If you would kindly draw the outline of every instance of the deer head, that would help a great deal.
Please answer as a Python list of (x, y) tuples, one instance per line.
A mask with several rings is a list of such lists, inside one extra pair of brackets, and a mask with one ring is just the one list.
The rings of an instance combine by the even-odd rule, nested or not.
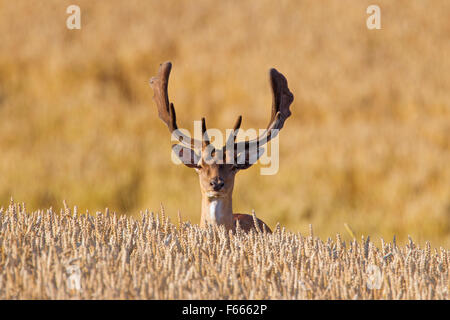
[(174, 105), (168, 99), (168, 82), (172, 65), (169, 61), (161, 64), (157, 76), (150, 78), (150, 84), (154, 91), (154, 100), (157, 106), (159, 116), (168, 127), (170, 132), (179, 142), (172, 146), (173, 151), (185, 165), (196, 170), (199, 176), (202, 198), (202, 210), (201, 225), (208, 223), (223, 225), (228, 229), (233, 228), (232, 196), (235, 176), (238, 171), (247, 169), (258, 160), (264, 151), (262, 147), (278, 134), (279, 130), (283, 127), (285, 121), (291, 114), (289, 107), (293, 100), (293, 96), (288, 87), (286, 78), (274, 68), (269, 72), (273, 98), (272, 103), (272, 110), (269, 124), (263, 134), (254, 139), (236, 143), (236, 138), (242, 122), (242, 116), (239, 116), (225, 145), (220, 149), (216, 149), (210, 142), (207, 131), (205, 118), (202, 118), (202, 140), (197, 140), (185, 135), (178, 129)]

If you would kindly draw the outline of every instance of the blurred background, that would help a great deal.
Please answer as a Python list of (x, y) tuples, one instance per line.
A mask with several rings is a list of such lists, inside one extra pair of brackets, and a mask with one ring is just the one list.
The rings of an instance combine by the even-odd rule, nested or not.
[[(51, 207), (60, 209), (64, 198), (70, 206), (77, 205), (80, 212), (102, 210), (107, 207), (121, 214), (138, 215), (140, 210), (159, 211), (161, 202), (172, 221), (176, 222), (178, 209), (184, 219), (198, 224), (200, 217), (200, 191), (195, 171), (171, 162), (171, 140), (166, 126), (159, 120), (148, 81), (156, 73), (160, 62), (171, 60), (173, 65), (168, 93), (176, 108), (180, 126), (192, 130), (194, 121), (206, 116), (209, 128), (230, 128), (239, 114), (243, 115), (243, 129), (266, 127), (269, 117), (271, 97), (267, 71), (273, 66), (284, 74), (295, 97), (290, 118), (280, 134), (280, 169), (276, 176), (261, 176), (258, 165), (238, 174), (233, 200), (235, 212), (254, 212), (274, 229), (277, 222), (291, 231), (307, 232), (309, 223), (314, 226), (315, 234), (325, 239), (339, 232), (349, 239), (344, 223), (351, 227), (356, 236), (369, 235), (390, 240), (395, 233), (401, 243), (410, 235), (419, 242), (430, 240), (434, 246), (450, 246), (450, 1), (434, 0), (432, 4), (421, 0), (375, 1), (381, 8), (381, 30), (368, 30), (366, 8), (375, 2), (361, 0), (299, 1), (169, 1), (49, 1), (0, 0), (0, 206), (7, 206), (12, 196), (17, 202), (25, 202), (29, 210)], [(67, 30), (66, 7), (75, 3), (81, 7), (81, 30)]]

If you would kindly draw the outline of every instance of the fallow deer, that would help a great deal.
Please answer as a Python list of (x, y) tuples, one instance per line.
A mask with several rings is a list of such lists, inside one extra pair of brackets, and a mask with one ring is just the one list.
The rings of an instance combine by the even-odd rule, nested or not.
[[(271, 232), (270, 228), (262, 221), (258, 219), (254, 220), (252, 215), (244, 214), (234, 214), (232, 208), (232, 195), (236, 172), (249, 168), (261, 155), (263, 151), (261, 147), (277, 135), (279, 130), (283, 127), (285, 121), (291, 114), (289, 108), (294, 98), (288, 87), (286, 78), (275, 69), (271, 68), (269, 72), (272, 91), (272, 110), (269, 125), (262, 135), (250, 141), (236, 142), (236, 138), (243, 116), (239, 116), (225, 146), (221, 149), (215, 149), (210, 142), (207, 132), (205, 118), (202, 118), (202, 137), (201, 141), (190, 137), (184, 134), (178, 129), (174, 105), (168, 99), (168, 81), (172, 66), (170, 62), (161, 63), (157, 76), (150, 78), (150, 84), (154, 92), (153, 98), (157, 106), (159, 117), (168, 127), (170, 132), (179, 143), (172, 146), (175, 153), (185, 165), (196, 170), (199, 176), (202, 199), (201, 219), (200, 226), (204, 228), (207, 224), (224, 225), (227, 230), (235, 230), (238, 222), (241, 229), (246, 232), (254, 228)], [(251, 153), (257, 157), (251, 161)]]

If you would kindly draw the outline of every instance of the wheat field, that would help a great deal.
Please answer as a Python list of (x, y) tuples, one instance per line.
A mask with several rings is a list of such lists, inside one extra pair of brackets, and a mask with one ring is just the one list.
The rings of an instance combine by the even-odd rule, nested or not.
[[(24, 204), (11, 203), (8, 208), (0, 210), (0, 299), (449, 299), (449, 276), (450, 252), (444, 248), (432, 249), (429, 242), (422, 248), (410, 239), (408, 245), (400, 246), (394, 240), (390, 242), (382, 239), (376, 244), (369, 237), (345, 242), (339, 234), (324, 242), (313, 234), (312, 227), (308, 236), (290, 232), (277, 226), (272, 235), (256, 231), (246, 234), (239, 230), (234, 234), (228, 234), (223, 228), (211, 227), (203, 229), (179, 219), (177, 224), (171, 223), (163, 208), (159, 214), (141, 212), (137, 219), (106, 211), (92, 215), (79, 213), (76, 207), (72, 209), (66, 207), (58, 213), (51, 209), (28, 212)], [(78, 286), (69, 284), (74, 270), (78, 270)], [(379, 278), (372, 277), (374, 267), (380, 271)]]
[[(433, 5), (421, 0), (379, 0), (382, 30), (366, 29), (367, 9), (373, 0), (302, 0), (216, 1), (142, 0), (76, 1), (81, 9), (81, 30), (66, 29), (67, 9), (73, 0), (0, 0), (0, 194), (1, 220), (0, 298), (239, 298), (448, 299), (448, 250), (450, 243), (450, 1), (434, 0)], [(230, 129), (239, 114), (243, 116), (242, 129), (266, 127), (271, 103), (267, 72), (272, 66), (285, 75), (295, 99), (291, 107), (292, 114), (280, 134), (280, 167), (277, 175), (261, 176), (257, 165), (237, 175), (233, 199), (234, 212), (253, 212), (277, 232), (272, 235), (225, 235), (221, 230), (199, 230), (201, 192), (195, 171), (172, 163), (170, 135), (159, 119), (148, 82), (163, 61), (173, 61), (168, 94), (176, 107), (179, 126), (192, 130), (194, 120), (207, 119), (208, 128)], [(73, 264), (82, 269), (82, 292), (69, 292), (66, 287), (66, 268)], [(367, 290), (368, 265), (379, 266), (384, 277), (381, 290)], [(138, 214), (141, 210), (160, 211), (161, 204), (165, 209), (165, 219)], [(62, 215), (42, 208), (59, 208), (66, 198), (68, 202)], [(182, 225), (165, 222), (178, 220), (178, 213), (184, 218)], [(314, 225), (314, 237), (302, 236), (310, 233), (308, 225)], [(66, 210), (76, 204), (81, 214)], [(9, 202), (27, 203), (27, 210)], [(107, 206), (116, 216), (103, 212)]]

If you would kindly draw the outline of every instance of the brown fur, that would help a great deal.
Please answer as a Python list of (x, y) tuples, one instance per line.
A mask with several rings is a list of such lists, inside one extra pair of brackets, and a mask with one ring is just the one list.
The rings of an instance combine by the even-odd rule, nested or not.
[[(244, 214), (236, 213), (238, 214), (233, 214), (233, 218), (234, 230), (237, 226), (238, 221), (240, 226), (240, 227), (244, 232), (248, 232), (252, 229), (255, 228), (254, 220), (252, 215)], [(256, 217), (259, 228), (263, 233), (264, 232), (264, 228), (268, 233), (272, 233), (271, 229), (261, 220), (257, 218)]]
[[(168, 83), (172, 65), (169, 61), (160, 65), (157, 76), (150, 78), (150, 84), (154, 91), (154, 99), (161, 119), (167, 126), (172, 136), (177, 138), (180, 143), (172, 146), (175, 153), (185, 165), (196, 170), (199, 176), (202, 198), (201, 226), (203, 227), (209, 224), (222, 225), (229, 230), (235, 230), (238, 221), (243, 231), (247, 232), (255, 227), (254, 217), (246, 214), (233, 214), (232, 205), (232, 195), (236, 172), (249, 168), (254, 162), (249, 155), (256, 151), (257, 161), (263, 152), (262, 146), (272, 139), (283, 126), (287, 118), (291, 115), (290, 106), (294, 98), (288, 87), (286, 78), (274, 68), (270, 69), (269, 76), (272, 92), (272, 110), (270, 120), (265, 133), (254, 140), (236, 143), (236, 137), (242, 121), (242, 116), (238, 117), (233, 130), (220, 152), (211, 145), (207, 131), (205, 118), (202, 118), (202, 141), (188, 137), (178, 130), (175, 108), (168, 98)], [(258, 229), (272, 232), (265, 223), (256, 218)], [(244, 161), (238, 160), (241, 155)], [(239, 144), (245, 148), (239, 148)]]

